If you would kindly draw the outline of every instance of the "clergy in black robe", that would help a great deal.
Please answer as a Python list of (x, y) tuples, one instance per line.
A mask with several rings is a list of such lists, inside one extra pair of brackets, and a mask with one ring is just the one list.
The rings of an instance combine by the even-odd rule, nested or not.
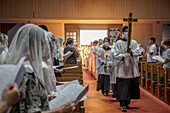
[(127, 31), (128, 27), (127, 26), (123, 28), (124, 38), (117, 41), (115, 45), (114, 52), (114, 54), (115, 58), (114, 63), (116, 67), (117, 87), (117, 99), (120, 103), (121, 108), (122, 106), (122, 111), (124, 112), (129, 108), (130, 100), (133, 99), (139, 99), (140, 97), (140, 92), (139, 88), (138, 77), (140, 76), (138, 68), (138, 57), (140, 53), (138, 45), (138, 43), (134, 40), (132, 38), (130, 48), (131, 46), (131, 52), (129, 53), (127, 53)]

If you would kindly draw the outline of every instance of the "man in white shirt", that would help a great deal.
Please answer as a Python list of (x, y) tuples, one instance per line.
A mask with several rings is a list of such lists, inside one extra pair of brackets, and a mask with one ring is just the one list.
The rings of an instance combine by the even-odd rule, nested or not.
[(165, 51), (163, 53), (163, 57), (165, 61), (162, 63), (164, 69), (165, 68), (170, 68), (170, 40), (166, 40), (165, 42), (164, 40), (164, 45)]
[(152, 62), (156, 62), (156, 60), (155, 60), (151, 57), (156, 56), (157, 49), (155, 44), (156, 40), (154, 37), (151, 37), (149, 43), (150, 43), (150, 47), (148, 48), (147, 57), (147, 62), (151, 63)]

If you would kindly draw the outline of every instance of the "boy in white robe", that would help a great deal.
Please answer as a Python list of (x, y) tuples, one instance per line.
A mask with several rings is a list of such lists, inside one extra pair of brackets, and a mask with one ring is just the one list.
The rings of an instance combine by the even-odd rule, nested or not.
[(140, 97), (140, 92), (139, 87), (138, 78), (140, 75), (138, 69), (138, 57), (140, 53), (138, 45), (136, 41), (132, 39), (130, 47), (131, 47), (131, 52), (129, 53), (127, 53), (127, 38), (128, 34), (127, 29), (128, 31), (128, 26), (124, 26), (123, 30), (124, 38), (119, 40), (115, 43), (114, 54), (115, 58), (114, 62), (116, 67), (117, 85), (117, 95), (116, 97), (119, 102), (123, 112), (126, 112), (126, 109), (129, 109), (130, 100), (133, 99), (139, 99)]
[(113, 93), (112, 97), (115, 98), (116, 98), (116, 73), (115, 69), (116, 71), (116, 66), (114, 64), (114, 59), (115, 61), (114, 54), (114, 49), (111, 49), (111, 51), (109, 55), (109, 59), (110, 59), (112, 63), (112, 67), (110, 77), (110, 87), (112, 88), (110, 88), (113, 92)]
[(110, 39), (106, 37), (104, 40), (104, 44), (103, 48), (100, 49), (98, 56), (98, 67), (97, 65), (98, 71), (98, 75), (99, 75), (97, 83), (97, 91), (102, 90), (102, 94), (106, 95), (104, 96), (109, 96), (108, 93), (110, 89), (110, 75), (112, 63), (109, 58), (108, 55), (110, 54), (111, 50), (111, 48), (109, 46)]

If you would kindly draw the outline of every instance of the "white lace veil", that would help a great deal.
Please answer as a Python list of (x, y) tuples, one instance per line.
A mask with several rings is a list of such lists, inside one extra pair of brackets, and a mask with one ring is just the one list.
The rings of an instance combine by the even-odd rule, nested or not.
[(56, 38), (59, 40), (59, 48), (57, 53), (57, 57), (58, 59), (62, 59), (63, 58), (62, 51), (63, 38), (59, 37)]
[(54, 77), (54, 72), (52, 75), (53, 69), (49, 68), (48, 72), (47, 73), (49, 74), (45, 74), (44, 70), (43, 72), (42, 62), (46, 62), (48, 64), (47, 67), (52, 67), (51, 58), (52, 57), (51, 54), (50, 41), (51, 35), (37, 26), (36, 25), (28, 24), (19, 29), (15, 35), (9, 48), (9, 50), (7, 54), (6, 59), (4, 63), (9, 64), (16, 64), (23, 56), (27, 56), (27, 57), (26, 61), (30, 64), (35, 74), (38, 78), (42, 84), (47, 90), (48, 92), (48, 89), (53, 89), (49, 87), (55, 87), (46, 84), (51, 84), (55, 81)]
[[(0, 46), (2, 46), (7, 47), (8, 45), (8, 36), (6, 34), (2, 33), (0, 33)], [(4, 44), (1, 43), (4, 42)]]
[(58, 56), (60, 44), (59, 43), (59, 39), (55, 38), (54, 45), (54, 49), (53, 54), (56, 59), (58, 59), (59, 55)]

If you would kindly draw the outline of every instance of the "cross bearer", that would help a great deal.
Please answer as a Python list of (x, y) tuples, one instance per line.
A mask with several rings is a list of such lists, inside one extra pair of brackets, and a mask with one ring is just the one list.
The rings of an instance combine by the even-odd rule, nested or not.
[[(138, 56), (140, 53), (137, 41), (133, 40), (133, 39), (131, 40), (129, 33), (131, 33), (131, 29), (129, 29), (128, 30), (128, 26), (124, 26), (122, 31), (124, 36), (123, 38), (119, 40), (115, 43), (114, 54), (115, 58), (114, 63), (116, 67), (117, 85), (117, 93), (116, 97), (119, 102), (120, 102), (120, 106), (122, 107), (122, 112), (126, 112), (127, 110), (125, 109), (129, 109), (129, 106), (131, 99), (139, 99), (140, 97), (140, 92), (139, 87), (138, 78), (140, 75), (138, 69)], [(131, 28), (131, 24), (130, 26), (129, 28)]]

